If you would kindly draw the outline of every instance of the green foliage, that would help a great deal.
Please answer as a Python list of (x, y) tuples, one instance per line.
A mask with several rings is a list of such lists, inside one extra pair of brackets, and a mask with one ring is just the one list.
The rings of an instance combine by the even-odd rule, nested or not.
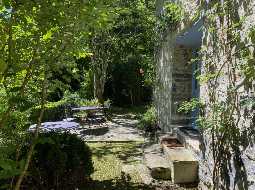
[(93, 91), (93, 73), (91, 69), (90, 69), (86, 71), (84, 71), (84, 77), (83, 77), (84, 79), (81, 84), (81, 88), (79, 89), (79, 93), (80, 97), (82, 97), (86, 99), (90, 99), (94, 96)]
[[(24, 160), (19, 161), (15, 161), (12, 159), (5, 158), (1, 158), (0, 161), (0, 182), (3, 181), (5, 180), (3, 179), (8, 179), (14, 176), (18, 176), (22, 171), (24, 166)], [(0, 188), (1, 190), (1, 185)]]
[(205, 105), (198, 99), (197, 98), (193, 98), (189, 101), (184, 101), (178, 109), (178, 112), (182, 112), (186, 113), (186, 114), (196, 110), (196, 109), (200, 109), (204, 108)]
[(183, 19), (183, 9), (180, 7), (181, 6), (175, 3), (166, 3), (164, 7), (164, 11), (165, 11), (164, 15), (166, 23), (170, 25), (171, 24), (175, 24), (179, 22)]
[[(71, 109), (75, 107), (88, 106), (100, 106), (98, 99), (90, 99), (92, 100), (85, 99), (80, 97), (78, 93), (71, 93), (67, 91), (64, 96), (63, 99), (57, 102), (49, 102), (45, 105), (45, 109), (42, 121), (44, 122), (49, 121), (59, 121), (64, 119), (72, 115), (72, 113)], [(28, 113), (30, 114), (30, 118), (29, 118), (31, 123), (36, 123), (41, 110), (42, 109), (38, 106), (30, 109)], [(110, 105), (110, 100), (106, 100), (108, 101), (105, 101), (104, 105)]]
[[(246, 48), (245, 48), (248, 52), (249, 53), (245, 56), (246, 60), (246, 64), (242, 65), (241, 67), (243, 72), (245, 76), (247, 81), (251, 83), (255, 80), (255, 53), (253, 49), (253, 53), (250, 49)], [(248, 34), (248, 38), (251, 42), (252, 45), (251, 46), (255, 47), (255, 26), (251, 27), (249, 32)]]
[(182, 7), (176, 3), (170, 2), (166, 2), (164, 6), (163, 14), (160, 15), (159, 20), (159, 27), (163, 32), (168, 28), (175, 29), (178, 25), (183, 19), (184, 13)]
[(26, 137), (22, 130), (18, 129), (11, 129), (7, 127), (3, 127), (5, 128), (1, 128), (0, 135), (0, 185), (0, 189), (11, 189), (10, 184), (10, 179), (13, 177), (19, 176), (23, 170), (25, 162), (23, 158), (19, 160), (16, 160), (18, 153), (23, 142), (23, 141)]
[(113, 29), (109, 31), (110, 38), (111, 38), (109, 47), (110, 49), (110, 56), (111, 60), (108, 67), (108, 75), (105, 94), (114, 101), (118, 105), (130, 104), (135, 105), (140, 104), (145, 101), (146, 98), (151, 96), (151, 90), (154, 84), (155, 75), (154, 48), (156, 37), (155, 29), (156, 19), (154, 11), (155, 6), (153, 1), (149, 1), (145, 2), (140, 0), (136, 0), (128, 3), (119, 2), (120, 9), (120, 13), (118, 18), (115, 22)]
[(146, 112), (142, 115), (142, 117), (139, 122), (138, 127), (142, 129), (145, 129), (147, 127), (155, 127), (153, 126), (157, 125), (158, 117), (157, 119), (156, 108), (152, 106), (153, 107), (149, 107)]
[[(42, 120), (43, 122), (52, 121), (60, 121), (62, 120), (71, 114), (71, 108), (72, 104), (70, 104), (67, 102), (63, 100), (56, 102), (50, 102), (45, 105), (45, 109), (44, 114)], [(30, 116), (30, 122), (32, 123), (36, 123), (41, 111), (41, 109), (38, 105), (37, 107), (32, 108), (29, 110)]]
[[(113, 19), (116, 15), (111, 7), (112, 1), (105, 2), (99, 0), (87, 1), (74, 0), (74, 1), (65, 0), (61, 1), (34, 1), (26, 0), (19, 2), (12, 0), (0, 1), (0, 103), (0, 141), (6, 141), (6, 143), (1, 142), (1, 149), (5, 149), (2, 156), (15, 161), (16, 157), (8, 157), (9, 153), (14, 151), (18, 156), (19, 146), (23, 140), (22, 136), (31, 123), (37, 122), (39, 117), (39, 111), (47, 102), (45, 99), (56, 101), (54, 94), (60, 92), (60, 96), (67, 89), (74, 90), (72, 84), (76, 83), (79, 77), (77, 70), (76, 59), (87, 55), (91, 55), (88, 47), (91, 31), (111, 27)], [(47, 103), (44, 120), (52, 120), (58, 118), (62, 118), (64, 114), (65, 102), (60, 101), (56, 103)], [(17, 174), (16, 170), (12, 167), (13, 175)], [(2, 164), (6, 170), (9, 169)], [(17, 169), (20, 169), (17, 164)]]
[[(86, 180), (93, 172), (92, 154), (89, 147), (80, 139), (75, 135), (70, 134), (66, 133), (62, 134), (53, 132), (49, 132), (51, 133), (40, 134), (35, 147), (35, 151), (33, 155), (29, 169), (29, 174), (24, 181), (23, 185), (32, 189), (34, 188), (37, 189), (65, 189), (76, 188), (83, 184)], [(25, 145), (22, 149), (21, 157), (26, 155), (27, 149), (29, 148), (31, 140), (31, 136)]]
[[(90, 55), (88, 47), (89, 36), (92, 30), (97, 30), (102, 27), (109, 27), (116, 14), (109, 8), (107, 3), (97, 1), (83, 2), (76, 0), (71, 3), (67, 0), (59, 2), (55, 1), (40, 1), (32, 2), (28, 0), (21, 3), (15, 3), (15, 1), (11, 1), (11, 8), (5, 7), (5, 3), (1, 3), (0, 25), (1, 41), (0, 49), (1, 79), (1, 90), (4, 86), (5, 99), (10, 109), (14, 107), (18, 111), (25, 111), (40, 104), (41, 95), (40, 91), (45, 72), (48, 81), (47, 86), (47, 92), (50, 94), (57, 89), (63, 90), (68, 88), (73, 78), (77, 77), (76, 69), (75, 57), (80, 57), (84, 55)], [(3, 113), (2, 119), (8, 120), (8, 117), (4, 117), (10, 113), (7, 108)], [(1, 124), (6, 122), (0, 120)], [(0, 107), (7, 107), (1, 105)]]
[(84, 98), (79, 95), (79, 93), (72, 93), (67, 91), (64, 96), (62, 100), (64, 102), (73, 106), (96, 106), (100, 105), (99, 101), (96, 99), (91, 99), (89, 100)]
[[(127, 82), (125, 87), (133, 103), (140, 102), (143, 86), (151, 88), (153, 83), (154, 71), (153, 57), (155, 37), (154, 25), (156, 20), (154, 14), (154, 1), (147, 1), (137, 0), (133, 2), (91, 0), (93, 1), (68, 0), (58, 1), (54, 0), (50, 1), (34, 1), (26, 0), (19, 2), (12, 0), (0, 1), (0, 116), (1, 140), (7, 141), (0, 146), (6, 148), (4, 154), (8, 159), (4, 159), (11, 167), (2, 164), (1, 168), (14, 171), (13, 175), (18, 175), (9, 159), (15, 161), (14, 157), (9, 158), (9, 153), (18, 155), (20, 146), (24, 140), (23, 136), (31, 123), (43, 121), (61, 120), (68, 113), (70, 106), (99, 105), (97, 100), (87, 101), (94, 95), (91, 91), (94, 79), (92, 75), (99, 70), (105, 70), (105, 65), (111, 64), (107, 80), (115, 77), (113, 73), (118, 70), (118, 65), (122, 67), (122, 75), (127, 74)], [(78, 59), (91, 57), (93, 63), (87, 68), (80, 68)], [(98, 72), (98, 78), (104, 78), (107, 74)], [(40, 111), (45, 107), (44, 117), (40, 118)], [(71, 90), (71, 95), (64, 95), (65, 90)], [(17, 164), (16, 168), (20, 173), (21, 164)], [(59, 155), (65, 157), (60, 151), (56, 150)], [(78, 96), (73, 92), (79, 89)], [(138, 73), (141, 68), (145, 73)], [(116, 91), (121, 92), (118, 88)]]

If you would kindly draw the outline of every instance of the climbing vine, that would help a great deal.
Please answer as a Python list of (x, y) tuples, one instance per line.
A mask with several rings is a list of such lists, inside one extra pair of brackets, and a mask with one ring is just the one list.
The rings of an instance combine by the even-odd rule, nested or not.
[[(228, 0), (222, 1), (218, 0), (209, 2), (205, 11), (205, 26), (207, 33), (204, 39), (204, 45), (201, 51), (201, 55), (203, 55), (203, 64), (202, 75), (198, 78), (207, 91), (208, 97), (204, 99), (207, 106), (205, 111), (205, 115), (201, 115), (198, 122), (201, 126), (207, 128), (206, 133), (211, 136), (210, 149), (212, 154), (213, 162), (212, 176), (213, 178), (213, 189), (231, 189), (231, 183), (235, 188), (244, 189), (248, 188), (247, 176), (245, 166), (242, 157), (243, 152), (254, 142), (254, 105), (249, 103), (254, 102), (254, 94), (252, 95), (253, 82), (255, 78), (254, 49), (255, 45), (254, 40), (254, 26), (249, 28), (247, 32), (244, 27), (249, 16), (249, 11), (244, 11), (248, 14), (239, 15), (239, 11), (241, 3), (237, 0)], [(235, 177), (232, 182), (230, 176), (233, 171), (235, 167)], [(242, 2), (242, 6), (248, 6), (250, 2), (247, 0)], [(247, 102), (242, 105), (241, 102)]]
[[(254, 134), (255, 120), (255, 100), (254, 96), (255, 64), (255, 27), (254, 23), (249, 23), (249, 20), (252, 15), (251, 4), (250, 0), (239, 1), (239, 0), (213, 0), (209, 1), (204, 1), (203, 15), (204, 19), (205, 35), (203, 39), (203, 45), (200, 52), (202, 63), (202, 70), (201, 75), (196, 78), (200, 81), (201, 87), (206, 94), (200, 101), (193, 101), (184, 103), (179, 110), (182, 111), (193, 110), (198, 106), (201, 111), (197, 121), (204, 137), (209, 137), (210, 141), (204, 141), (208, 150), (206, 160), (213, 160), (211, 172), (212, 177), (213, 189), (248, 189), (248, 183), (245, 165), (243, 160), (243, 156), (248, 147), (253, 145), (255, 138)], [(234, 179), (230, 176), (234, 174)], [(242, 15), (239, 13), (243, 11)]]
[(184, 14), (183, 8), (178, 4), (171, 2), (165, 2), (162, 9), (161, 13), (158, 16), (157, 21), (157, 25), (158, 41), (162, 41), (164, 38), (164, 34), (168, 33), (167, 32), (167, 30), (175, 30), (181, 22), (183, 20)]

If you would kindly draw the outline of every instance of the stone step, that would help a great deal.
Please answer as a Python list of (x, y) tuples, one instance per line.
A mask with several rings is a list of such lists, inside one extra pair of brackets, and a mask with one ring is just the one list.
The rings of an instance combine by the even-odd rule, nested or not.
[(144, 161), (145, 165), (149, 168), (151, 176), (155, 179), (158, 179), (167, 180), (171, 179), (171, 170), (169, 162), (162, 156), (164, 155), (149, 153), (148, 153), (144, 155)]
[(135, 165), (127, 164), (128, 165), (123, 165), (121, 171), (121, 175), (122, 179), (124, 179), (128, 181), (130, 181), (133, 175), (138, 174), (141, 179), (141, 181), (143, 184), (150, 185), (152, 183), (153, 179), (150, 174), (150, 172), (148, 168), (143, 164), (139, 164)]
[(199, 165), (197, 160), (191, 151), (183, 147), (176, 147), (170, 148), (163, 144), (162, 147), (163, 147), (163, 151), (166, 156), (166, 158), (169, 162), (171, 167), (171, 178), (173, 183), (179, 184), (190, 183), (194, 183), (198, 182), (198, 171)]
[(135, 173), (136, 173), (136, 167), (133, 165), (123, 165), (121, 171), (121, 175), (122, 179), (124, 179), (128, 181), (129, 181), (131, 180), (131, 176)]
[(153, 181), (153, 179), (150, 173), (150, 171), (144, 164), (140, 164), (136, 166), (136, 168), (141, 179), (143, 184), (150, 185)]
[(153, 154), (162, 154), (163, 152), (162, 153), (162, 148), (160, 144), (145, 144), (143, 148), (144, 148), (144, 154), (148, 154), (152, 153)]
[(177, 130), (177, 137), (180, 141), (186, 148), (190, 148), (196, 152), (199, 153), (200, 151), (200, 140), (199, 133), (195, 130), (191, 128), (192, 129), (190, 129), (186, 127), (182, 127)]

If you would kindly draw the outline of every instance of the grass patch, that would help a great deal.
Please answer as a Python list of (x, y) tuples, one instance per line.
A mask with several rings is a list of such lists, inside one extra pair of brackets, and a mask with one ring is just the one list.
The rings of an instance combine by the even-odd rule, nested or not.
[(140, 148), (142, 144), (140, 143), (88, 143), (93, 153), (93, 159), (95, 172), (92, 175), (92, 180), (86, 184), (87, 185), (80, 190), (143, 190), (145, 189), (152, 190), (152, 188), (141, 183), (140, 176), (136, 173), (132, 174), (130, 179), (123, 178), (121, 175), (121, 169), (124, 164), (133, 164), (135, 165), (141, 163), (138, 159), (142, 153)]
[(133, 106), (131, 107), (111, 107), (111, 113), (116, 114), (126, 115), (129, 118), (136, 119), (140, 119), (142, 116), (147, 110), (148, 106)]
[[(141, 157), (142, 153), (140, 147), (141, 149), (141, 143), (90, 143), (89, 145), (91, 148), (93, 156), (93, 159), (95, 171), (92, 175), (92, 179), (101, 181), (114, 179), (122, 177), (121, 176), (121, 170), (123, 165), (126, 164), (139, 164), (140, 162), (139, 157)], [(139, 181), (138, 177), (134, 175), (132, 179), (130, 179), (134, 182), (139, 182)]]
[[(143, 143), (109, 143), (103, 142), (105, 143), (88, 143), (92, 151), (93, 156), (94, 168), (95, 170), (91, 177), (93, 177), (91, 181), (87, 182), (85, 187), (81, 188), (81, 190), (186, 190), (186, 188), (178, 187), (178, 186), (171, 183), (168, 185), (160, 187), (161, 186), (146, 185), (141, 183), (140, 176), (136, 173), (132, 174), (130, 179), (122, 178), (121, 173), (122, 166), (125, 164), (131, 164), (135, 165), (141, 162), (138, 157), (142, 156), (141, 147)], [(193, 190), (198, 190), (195, 188), (191, 189)]]

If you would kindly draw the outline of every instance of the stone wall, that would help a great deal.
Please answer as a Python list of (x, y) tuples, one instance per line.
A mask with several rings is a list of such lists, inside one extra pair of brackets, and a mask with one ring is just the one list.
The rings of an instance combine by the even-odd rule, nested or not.
[(169, 127), (171, 123), (171, 106), (172, 108), (171, 101), (172, 95), (171, 91), (172, 87), (172, 61), (173, 53), (171, 50), (172, 48), (169, 41), (165, 41), (162, 45), (158, 53), (157, 58), (157, 66), (156, 64), (157, 78), (155, 88), (155, 94), (154, 92), (155, 98), (155, 104), (157, 111), (159, 120), (159, 124), (162, 129), (166, 132), (171, 130)]
[[(180, 23), (178, 28), (174, 31), (169, 30), (165, 33), (156, 56), (156, 66), (157, 78), (154, 96), (154, 99), (157, 111), (158, 111), (159, 123), (164, 132), (172, 131), (172, 128), (180, 124), (187, 124), (189, 116), (177, 112), (180, 103), (191, 98), (192, 70), (190, 63), (192, 49), (176, 44), (176, 37), (184, 32), (186, 28), (188, 28), (192, 22), (188, 18), (190, 17), (185, 17), (185, 19)], [(183, 10), (184, 9), (187, 15), (194, 15), (196, 10), (194, 8), (197, 1), (192, 0), (188, 3), (184, 0), (173, 1), (180, 4), (185, 1)], [(160, 13), (163, 5), (164, 5), (163, 0), (157, 0), (157, 13)]]
[(173, 51), (174, 51), (173, 63), (172, 76), (172, 100), (171, 98), (172, 106), (172, 113), (171, 124), (176, 125), (184, 124), (188, 124), (189, 122), (189, 115), (188, 115), (178, 112), (178, 109), (184, 101), (188, 101), (191, 99), (192, 85), (192, 66), (190, 62), (190, 61), (192, 57), (192, 49), (179, 45), (176, 45)]
[[(191, 50), (189, 48), (181, 47), (176, 44), (175, 38), (191, 25), (191, 21), (186, 18), (176, 31), (172, 31), (168, 32), (157, 56), (157, 64), (158, 84), (156, 85), (155, 96), (156, 107), (157, 107), (160, 125), (165, 131), (169, 131), (178, 124), (183, 124), (188, 117), (184, 115), (180, 115), (176, 110), (182, 101), (187, 100), (191, 97), (191, 67), (187, 64), (190, 59), (190, 55)], [(232, 159), (230, 178), (229, 181), (229, 189), (255, 189), (255, 149), (251, 142), (246, 142), (249, 144), (248, 148), (240, 155), (244, 163), (245, 168), (234, 166)], [(227, 87), (230, 83), (229, 79), (226, 75), (229, 68), (227, 64), (221, 68), (221, 65), (229, 59), (223, 51), (222, 44), (218, 43), (217, 54), (213, 53), (212, 41), (205, 29), (203, 40), (203, 45), (202, 49), (206, 49), (206, 53), (202, 51), (203, 61), (202, 65), (206, 64), (206, 62), (213, 60), (216, 64), (216, 69), (222, 69), (218, 82), (217, 97), (217, 101), (227, 101)], [(201, 181), (199, 186), (201, 190), (211, 189), (213, 181), (212, 181), (214, 161), (212, 157), (210, 132), (203, 132), (203, 141), (200, 151), (195, 151), (197, 157), (200, 161), (200, 179)], [(247, 39), (248, 32), (251, 27), (255, 26), (255, 1), (251, 0), (234, 0), (237, 2), (238, 14), (239, 17), (246, 16), (246, 19), (242, 27), (241, 34), (241, 39), (247, 44), (251, 43)], [(255, 107), (249, 106), (241, 111), (242, 117), (240, 123), (240, 130), (245, 130), (250, 127), (255, 129)], [(240, 102), (249, 98), (255, 98), (255, 81), (248, 86), (244, 85), (238, 89)], [(195, 13), (198, 6), (197, 1), (176, 0), (175, 2), (182, 4), (186, 13), (186, 17), (192, 17)], [(209, 95), (209, 87), (207, 83), (203, 83), (200, 89), (200, 98), (207, 103)], [(237, 86), (242, 83), (243, 78), (241, 73), (237, 69), (236, 74), (237, 80), (235, 85)], [(223, 38), (226, 38), (226, 34), (218, 29), (217, 34)], [(237, 56), (232, 56), (231, 61), (242, 62)], [(250, 50), (255, 52), (255, 47), (251, 45)], [(210, 116), (210, 110), (206, 109), (206, 113)], [(206, 69), (202, 67), (202, 75)], [(251, 138), (247, 135), (246, 140)], [(211, 56), (205, 56), (211, 53)]]
[[(239, 126), (239, 131), (241, 144), (237, 149), (240, 153), (240, 158), (238, 161), (233, 159), (234, 152), (230, 149), (231, 158), (230, 165), (225, 169), (226, 175), (218, 178), (221, 183), (228, 181), (229, 185), (228, 189), (248, 189), (252, 190), (255, 189), (255, 158), (253, 141), (255, 125), (255, 107), (250, 105), (246, 106), (240, 105), (244, 102), (255, 97), (255, 81), (247, 85), (248, 84), (243, 83), (245, 77), (239, 69), (234, 69), (229, 65), (236, 64), (242, 65), (245, 61), (244, 59), (240, 58), (238, 54), (234, 54), (242, 43), (246, 46), (251, 45), (249, 49), (251, 53), (254, 57), (255, 44), (252, 45), (249, 39), (249, 32), (251, 28), (255, 26), (255, 1), (245, 0), (233, 0), (236, 10), (233, 10), (232, 16), (238, 18), (246, 18), (240, 29), (240, 42), (235, 42), (233, 46), (234, 47), (226, 46), (228, 38), (227, 32), (223, 32), (222, 28), (227, 28), (228, 21), (226, 17), (222, 18), (216, 17), (216, 31), (212, 34), (205, 32), (204, 34), (202, 51), (203, 59), (202, 75), (209, 70), (205, 66), (212, 63), (216, 63), (210, 67), (216, 72), (220, 71), (219, 77), (216, 83), (216, 98), (214, 102), (221, 104), (231, 101), (230, 94), (229, 95), (230, 89), (237, 89), (238, 95), (236, 100), (232, 100), (240, 110), (241, 112), (233, 111), (232, 115), (233, 117), (232, 121)], [(201, 162), (206, 164), (207, 170), (203, 167), (201, 167), (201, 176), (213, 176), (213, 163), (211, 147), (211, 134), (205, 133), (204, 136), (205, 147), (204, 152), (204, 158), (200, 154)], [(210, 86), (209, 82), (201, 84), (200, 95), (201, 100), (206, 103), (206, 115), (210, 116), (212, 110), (209, 105), (212, 103), (209, 99), (210, 95)], [(208, 180), (202, 180), (201, 185), (201, 189), (208, 189), (213, 184), (208, 183)], [(232, 71), (234, 78), (229, 77), (229, 69), (233, 69)], [(211, 40), (213, 39), (212, 35), (217, 36), (217, 40)], [(234, 143), (239, 138), (235, 138)], [(204, 26), (208, 29), (207, 25)], [(230, 178), (227, 179), (229, 174)]]
[(162, 129), (166, 132), (171, 131), (171, 127), (181, 124), (188, 124), (189, 120), (189, 116), (178, 112), (178, 109), (182, 102), (187, 101), (191, 99), (191, 91), (192, 69), (191, 64), (189, 64), (191, 57), (191, 49), (180, 46), (170, 42), (166, 42), (161, 50), (157, 66), (158, 79), (156, 87), (155, 100), (158, 112), (158, 116), (160, 117), (160, 125)]

